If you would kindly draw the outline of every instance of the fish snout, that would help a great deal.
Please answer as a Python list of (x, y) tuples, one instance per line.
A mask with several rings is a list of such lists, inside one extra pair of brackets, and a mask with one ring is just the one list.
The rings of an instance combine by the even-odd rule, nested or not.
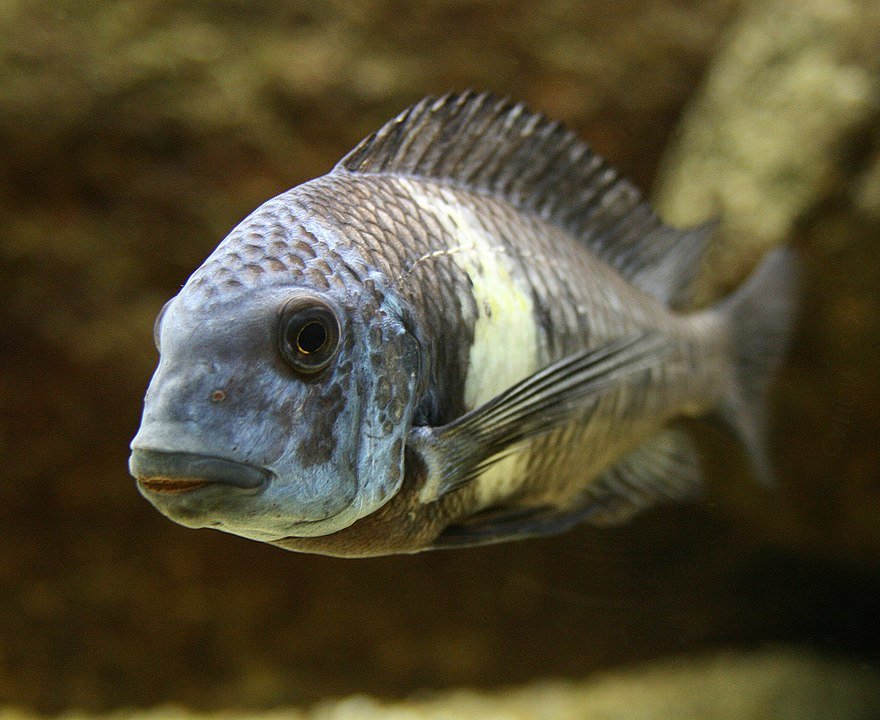
[(148, 494), (175, 495), (185, 493), (210, 485), (218, 485), (253, 491), (264, 489), (272, 479), (272, 473), (263, 468), (223, 458), (183, 452), (171, 452), (137, 448), (132, 451), (129, 462), (130, 473), (135, 477), (141, 490)]

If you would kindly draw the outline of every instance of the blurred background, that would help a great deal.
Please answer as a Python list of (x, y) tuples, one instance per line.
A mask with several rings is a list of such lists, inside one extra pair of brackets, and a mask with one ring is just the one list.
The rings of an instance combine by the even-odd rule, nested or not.
[[(880, 671), (880, 79), (880, 13), (876, 2), (802, 0), (794, 3), (721, 0), (522, 1), (269, 0), (0, 0), (0, 580), (0, 701), (51, 713), (72, 707), (93, 711), (176, 702), (198, 709), (262, 708), (360, 692), (394, 698), (422, 689), (503, 687), (546, 677), (581, 678), (598, 671), (715, 650), (795, 648)], [(557, 538), (480, 549), (366, 560), (342, 560), (294, 554), (236, 537), (177, 527), (141, 499), (126, 469), (127, 445), (139, 422), (141, 399), (156, 360), (151, 334), (155, 313), (233, 225), (266, 198), (326, 171), (363, 136), (423, 95), (469, 87), (510, 95), (569, 125), (658, 200), (662, 215), (680, 224), (720, 215), (723, 225), (701, 279), (702, 298), (713, 298), (739, 280), (767, 248), (783, 242), (798, 246), (806, 265), (804, 313), (793, 351), (774, 394), (772, 446), (780, 481), (772, 492), (751, 482), (738, 451), (723, 435), (704, 433), (710, 487), (700, 503), (650, 512), (625, 527), (602, 531), (585, 526)]]

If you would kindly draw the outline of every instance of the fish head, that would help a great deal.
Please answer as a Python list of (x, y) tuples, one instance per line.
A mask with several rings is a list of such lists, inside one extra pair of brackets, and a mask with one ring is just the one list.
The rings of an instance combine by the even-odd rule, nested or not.
[[(401, 316), (400, 307), (351, 266), (343, 279), (334, 263), (315, 261), (328, 244), (318, 240), (320, 227), (305, 234), (314, 247), (300, 247), (304, 266), (265, 247), (247, 262), (242, 259), (240, 227), (164, 307), (155, 325), (160, 361), (146, 393), (141, 426), (131, 445), (130, 470), (144, 496), (163, 513), (185, 526), (214, 528), (263, 541), (328, 534), (343, 529), (386, 503), (400, 488), (404, 474), (404, 444), (411, 422), (419, 373), (419, 348)], [(267, 235), (265, 218), (244, 233), (252, 246), (261, 246), (259, 238)], [(295, 237), (282, 238), (287, 247), (296, 247)]]

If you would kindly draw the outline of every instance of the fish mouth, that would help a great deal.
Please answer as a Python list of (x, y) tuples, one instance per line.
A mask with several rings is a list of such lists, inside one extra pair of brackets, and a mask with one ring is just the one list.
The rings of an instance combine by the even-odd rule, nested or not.
[(129, 462), (130, 472), (136, 479), (141, 490), (152, 495), (178, 495), (191, 492), (207, 486), (223, 486), (252, 491), (263, 489), (271, 481), (272, 473), (263, 468), (220, 457), (183, 452), (171, 452), (138, 448), (133, 450)]

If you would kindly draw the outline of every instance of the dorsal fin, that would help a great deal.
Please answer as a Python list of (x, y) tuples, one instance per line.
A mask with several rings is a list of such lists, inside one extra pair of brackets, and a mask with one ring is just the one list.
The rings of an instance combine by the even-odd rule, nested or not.
[(526, 109), (525, 105), (488, 94), (467, 92), (423, 99), (362, 141), (339, 162), (334, 170), (366, 174), (394, 174), (445, 181), (473, 191), (493, 195), (570, 233), (635, 284), (671, 305), (683, 304), (710, 229), (708, 225), (681, 232), (664, 225), (634, 186), (561, 124)]

